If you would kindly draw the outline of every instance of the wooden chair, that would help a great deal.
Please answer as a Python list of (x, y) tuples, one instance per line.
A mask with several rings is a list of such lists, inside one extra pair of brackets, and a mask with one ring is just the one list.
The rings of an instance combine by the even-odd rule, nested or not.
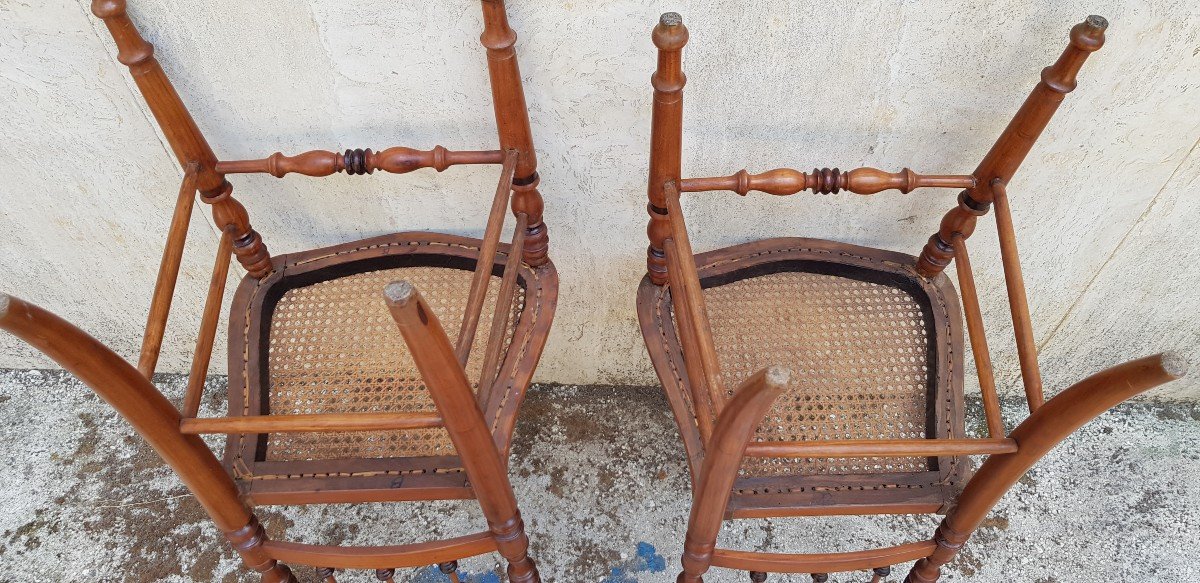
[[(644, 338), (680, 430), (692, 474), (693, 503), (678, 582), (699, 583), (710, 566), (749, 570), (752, 581), (765, 582), (767, 572), (809, 573), (820, 582), (831, 572), (874, 569), (874, 582), (889, 574), (891, 564), (917, 560), (907, 580), (913, 583), (937, 581), (941, 566), (951, 560), (1001, 496), (1047, 451), (1081, 425), (1125, 399), (1184, 374), (1179, 356), (1158, 355), (1132, 361), (1089, 377), (1045, 402), (1005, 186), (1066, 94), (1076, 86), (1076, 74), (1089, 54), (1102, 46), (1106, 20), (1092, 15), (1072, 29), (1068, 48), (1053, 65), (972, 175), (921, 175), (906, 169), (894, 174), (870, 168), (800, 172), (788, 169), (711, 178), (681, 178), (683, 72), (680, 54), (689, 37), (679, 14), (667, 13), (652, 33), (657, 50), (649, 180), (648, 274), (639, 288), (638, 311)], [(681, 192), (726, 191), (789, 195), (799, 192), (872, 194), (893, 188), (905, 193), (924, 187), (965, 189), (919, 256), (801, 237), (770, 239), (694, 255), (681, 209)], [(884, 513), (945, 513), (945, 518), (931, 539), (887, 548), (832, 554), (779, 554), (714, 548), (722, 519)], [(1030, 416), (1006, 436), (965, 241), (993, 203)], [(980, 382), (989, 436), (968, 440), (964, 426), (962, 317), (964, 313)], [(942, 272), (952, 259), (957, 267), (962, 299)], [(970, 455), (990, 456), (972, 476)]]
[[(313, 151), (291, 157), (278, 153), (261, 160), (219, 162), (127, 13), (125, 0), (94, 0), (91, 10), (108, 26), (119, 52), (185, 171), (163, 256), (137, 369), (71, 325), (30, 304), (4, 296), (0, 326), (22, 338), (80, 377), (130, 421), (181, 477), (245, 561), (266, 582), (295, 580), (285, 563), (315, 566), (325, 581), (334, 581), (334, 569), (376, 569), (379, 580), (390, 581), (395, 568), (437, 564), (457, 582), (456, 559), (497, 551), (508, 561), (508, 577), (515, 582), (539, 581), (505, 466), (517, 413), (544, 345), (556, 306), (557, 274), (547, 255), (547, 239), (529, 122), (514, 48), (516, 37), (508, 22), (503, 0), (482, 0), (485, 27), (481, 40), (486, 49), (501, 148), (481, 151), (416, 150), (399, 146), (383, 150)], [(495, 164), (501, 171), (483, 239), (428, 233), (398, 233), (331, 247), (271, 257), (233, 193), (226, 175), (249, 172), (308, 175), (404, 173), (427, 167), (441, 171), (458, 164)], [(477, 498), (488, 524), (487, 530), (451, 539), (399, 546), (337, 547), (268, 540), (250, 508), (256, 505), (410, 501)], [(194, 199), (197, 190), (222, 232), (186, 394), (178, 410), (151, 384), (174, 291)], [(220, 418), (197, 418), (232, 255), (248, 270), (232, 300), (229, 341), (229, 416)], [(223, 465), (199, 439), (202, 434), (228, 435)], [(511, 245), (499, 241), (509, 206), (517, 219)], [(448, 336), (438, 321), (462, 321)], [(481, 319), (491, 326), (486, 333), (476, 334)]]

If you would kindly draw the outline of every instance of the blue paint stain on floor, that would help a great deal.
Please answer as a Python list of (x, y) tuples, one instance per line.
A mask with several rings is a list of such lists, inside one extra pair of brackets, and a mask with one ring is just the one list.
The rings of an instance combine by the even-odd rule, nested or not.
[(658, 554), (654, 546), (645, 542), (638, 542), (635, 556), (619, 565), (612, 568), (609, 576), (601, 583), (638, 583), (637, 573), (658, 573), (666, 570), (666, 562), (664, 557)]
[[(416, 577), (413, 583), (446, 583), (450, 581), (449, 576), (443, 573), (442, 574), (438, 568), (430, 566), (423, 569), (418, 572)], [(477, 573), (471, 573), (460, 569), (459, 574), (462, 583), (500, 583), (500, 579), (497, 574), (493, 572)]]

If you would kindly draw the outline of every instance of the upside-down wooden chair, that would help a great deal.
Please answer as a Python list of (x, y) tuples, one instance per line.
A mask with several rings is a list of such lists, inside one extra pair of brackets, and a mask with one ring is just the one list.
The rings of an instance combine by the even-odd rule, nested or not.
[[(391, 582), (395, 568), (436, 564), (456, 582), (457, 559), (495, 551), (506, 559), (511, 582), (539, 581), (507, 472), (507, 458), (518, 410), (546, 340), (556, 304), (558, 275), (547, 257), (547, 238), (529, 121), (504, 0), (483, 0), (483, 32), (501, 148), (481, 151), (416, 150), (399, 146), (383, 150), (311, 151), (292, 158), (278, 153), (261, 160), (219, 162), (127, 13), (125, 0), (94, 0), (91, 10), (105, 22), (117, 45), (119, 61), (127, 66), (185, 171), (166, 244), (137, 368), (76, 328), (31, 304), (4, 295), (0, 307), (0, 326), (34, 345), (80, 378), (117, 409), (179, 475), (244, 560), (266, 582), (295, 580), (287, 564), (311, 565), (325, 581), (334, 582), (334, 569), (375, 569), (378, 579)], [(496, 164), (501, 170), (483, 239), (428, 233), (399, 233), (308, 251), (271, 257), (225, 176), (249, 172), (309, 175), (399, 173), (463, 164)], [(269, 540), (251, 509), (256, 505), (414, 501), (477, 498), (488, 529), (452, 539), (394, 546), (342, 547)], [(183, 405), (177, 409), (150, 383), (159, 354), (197, 190), (222, 233)], [(234, 295), (229, 320), (229, 415), (221, 418), (198, 418), (231, 255), (248, 271)], [(199, 438), (202, 434), (228, 435), (223, 465)], [(511, 245), (499, 243), (509, 206), (517, 220)], [(449, 337), (438, 321), (462, 321)], [(485, 333), (475, 333), (481, 320), (491, 325)]]
[[(648, 272), (639, 289), (638, 309), (643, 335), (681, 432), (692, 476), (693, 502), (678, 582), (699, 583), (710, 566), (748, 570), (752, 581), (765, 582), (768, 572), (811, 574), (814, 581), (826, 581), (830, 572), (873, 570), (873, 582), (886, 577), (895, 563), (917, 560), (906, 581), (921, 583), (936, 581), (944, 564), (951, 560), (1001, 496), (1046, 452), (1078, 427), (1125, 399), (1184, 374), (1184, 362), (1176, 355), (1158, 355), (1128, 362), (1085, 379), (1045, 402), (1005, 186), (1066, 94), (1075, 87), (1077, 73), (1087, 56), (1102, 46), (1106, 20), (1093, 15), (1072, 29), (1068, 48), (1041, 76), (1042, 80), (972, 175), (923, 176), (906, 169), (894, 174), (870, 168), (800, 172), (785, 168), (755, 175), (742, 171), (726, 178), (681, 178), (683, 72), (681, 54), (689, 35), (678, 14), (667, 13), (652, 33), (657, 50), (649, 180)], [(919, 256), (801, 237), (770, 239), (693, 255), (681, 207), (681, 193), (754, 190), (772, 194), (903, 191), (926, 187), (965, 189)], [(780, 554), (715, 548), (723, 519), (886, 513), (942, 513), (946, 516), (931, 539), (886, 548), (829, 554)], [(966, 244), (978, 219), (993, 205), (1030, 416), (1006, 436)], [(982, 393), (989, 437), (968, 439), (964, 428), (962, 315), (957, 292), (942, 270), (955, 261), (967, 326)], [(989, 456), (972, 477), (970, 455)]]

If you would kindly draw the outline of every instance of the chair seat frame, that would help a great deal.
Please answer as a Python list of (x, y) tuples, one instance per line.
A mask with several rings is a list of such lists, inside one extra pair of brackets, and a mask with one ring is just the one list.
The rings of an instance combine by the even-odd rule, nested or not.
[[(976, 170), (970, 175), (921, 175), (906, 168), (895, 174), (868, 167), (846, 171), (821, 167), (809, 173), (783, 168), (754, 175), (744, 170), (724, 177), (686, 178), (682, 177), (683, 49), (690, 36), (678, 13), (665, 13), (651, 35), (659, 55), (652, 81), (654, 91), (649, 178), (647, 274), (638, 291), (638, 312), (646, 345), (675, 414), (691, 469), (693, 498), (678, 583), (700, 583), (711, 566), (748, 570), (754, 582), (765, 582), (768, 572), (808, 573), (821, 582), (833, 571), (873, 569), (875, 583), (890, 573), (890, 564), (916, 560), (906, 582), (932, 583), (1007, 490), (1050, 449), (1083, 424), (1126, 399), (1185, 374), (1187, 365), (1177, 354), (1162, 354), (1131, 361), (1091, 376), (1045, 402), (1006, 186), (1063, 99), (1076, 85), (1076, 75), (1089, 55), (1103, 45), (1106, 20), (1094, 15), (1072, 28), (1070, 45), (1050, 68)], [(941, 312), (952, 346), (931, 370), (937, 379), (954, 378), (949, 387), (957, 407), (952, 430), (917, 440), (821, 440), (769, 443), (755, 441), (756, 428), (791, 380), (790, 370), (770, 366), (745, 379), (729, 379), (735, 391), (725, 391), (703, 290), (740, 269), (790, 268), (769, 254), (803, 248), (811, 265), (794, 269), (806, 273), (823, 253), (827, 261), (842, 263), (874, 259), (869, 269), (879, 274), (900, 274), (946, 300)], [(680, 203), (684, 194), (723, 190), (745, 195), (752, 190), (785, 197), (806, 190), (826, 195), (846, 191), (867, 195), (894, 189), (906, 193), (921, 188), (963, 188), (957, 203), (917, 257), (832, 242), (807, 239), (773, 239), (694, 255)], [(959, 459), (969, 455), (989, 455), (972, 477), (965, 471), (954, 477), (961, 482), (933, 497), (872, 501), (860, 496), (779, 495), (786, 485), (824, 478), (797, 475), (757, 480), (738, 476), (745, 458), (928, 457)], [(947, 514), (931, 539), (891, 547), (844, 553), (801, 554), (750, 552), (715, 547), (722, 520), (734, 518), (936, 511)], [(966, 240), (994, 204), (1007, 289), (1030, 416), (1005, 436)], [(980, 382), (989, 436), (965, 440), (962, 411), (962, 319), (964, 315)], [(953, 261), (959, 274), (962, 314), (954, 288), (942, 272)], [(838, 478), (878, 483), (877, 474)], [(772, 492), (755, 501), (755, 485)]]

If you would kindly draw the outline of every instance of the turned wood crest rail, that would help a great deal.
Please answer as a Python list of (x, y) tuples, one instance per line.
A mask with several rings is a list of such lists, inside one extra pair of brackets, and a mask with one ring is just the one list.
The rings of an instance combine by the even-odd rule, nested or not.
[(393, 147), (377, 152), (370, 149), (349, 149), (342, 153), (320, 150), (314, 150), (294, 156), (288, 156), (278, 152), (264, 159), (216, 162), (216, 171), (225, 174), (252, 173), (266, 173), (281, 179), (291, 172), (313, 177), (324, 177), (343, 171), (350, 175), (373, 174), (376, 170), (396, 174), (403, 174), (426, 168), (432, 168), (441, 172), (454, 165), (502, 164), (506, 154), (501, 150), (478, 151), (451, 151), (439, 145), (430, 150), (424, 151), (406, 147)]
[(726, 177), (696, 178), (681, 179), (679, 188), (680, 192), (694, 192), (724, 190), (732, 191), (744, 196), (752, 190), (774, 195), (791, 195), (806, 190), (821, 194), (836, 194), (843, 190), (862, 195), (874, 194), (893, 188), (906, 194), (918, 188), (974, 188), (977, 179), (971, 175), (921, 175), (907, 168), (895, 173), (891, 173), (873, 168), (865, 167), (843, 172), (836, 168), (823, 168), (807, 173), (788, 168), (775, 169), (759, 174), (750, 174), (745, 169)]

